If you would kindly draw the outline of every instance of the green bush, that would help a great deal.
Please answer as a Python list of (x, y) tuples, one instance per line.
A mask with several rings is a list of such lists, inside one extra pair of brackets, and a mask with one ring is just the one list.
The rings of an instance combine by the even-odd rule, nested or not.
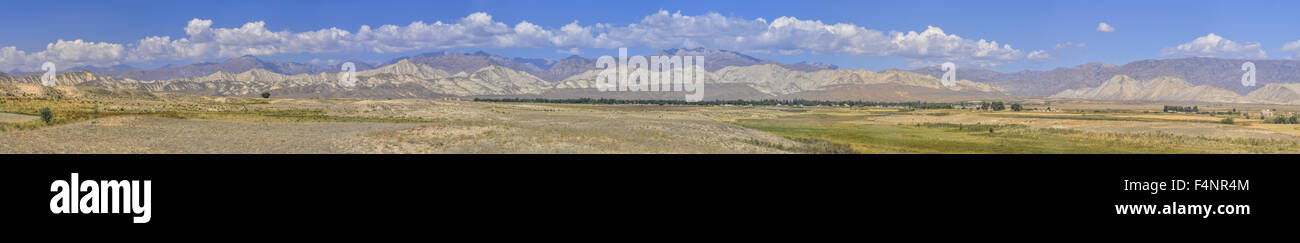
[(1228, 117), (1220, 121), (1220, 123), (1225, 124), (1234, 124), (1235, 122), (1233, 118), (1232, 117)]
[(262, 94), (261, 92), (261, 97), (264, 98), (268, 98), (272, 95), (268, 92), (263, 92)]
[(51, 123), (53, 116), (52, 112), (49, 107), (45, 107), (38, 110), (39, 115), (41, 120), (46, 123)]

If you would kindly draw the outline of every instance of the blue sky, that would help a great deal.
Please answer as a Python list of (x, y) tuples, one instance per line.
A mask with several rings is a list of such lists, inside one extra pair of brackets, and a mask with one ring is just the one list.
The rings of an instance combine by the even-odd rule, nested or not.
[[(8, 11), (0, 19), (6, 33), (0, 37), (0, 51), (0, 70), (34, 68), (47, 59), (73, 65), (128, 64), (142, 66), (222, 60), (240, 54), (253, 54), (275, 60), (324, 63), (352, 58), (373, 62), (416, 53), (446, 50), (465, 52), (481, 50), (505, 56), (563, 58), (573, 47), (584, 56), (614, 55), (613, 44), (647, 54), (657, 49), (698, 46), (719, 49), (736, 49), (755, 56), (784, 62), (819, 61), (857, 69), (911, 68), (948, 61), (1002, 71), (1037, 70), (1095, 62), (1122, 64), (1136, 60), (1196, 56), (1212, 56), (1260, 59), (1296, 58), (1300, 46), (1300, 1), (751, 1), (263, 1), (72, 1), (53, 3), (30, 1), (6, 3)], [(353, 37), (332, 37), (326, 40), (279, 38), (239, 31), (246, 23), (261, 22), (266, 31), (288, 35), (334, 28)], [(444, 30), (427, 31), (411, 26), (413, 22), (469, 25), (466, 19), (478, 12), (506, 28), (449, 26)], [(613, 40), (554, 41), (563, 27), (576, 21), (578, 27), (594, 28), (589, 37), (607, 33)], [(760, 40), (781, 17), (796, 17), (805, 28), (783, 30), (786, 35)], [(398, 27), (392, 36), (357, 38), (363, 24), (377, 30), (386, 24)], [(528, 40), (514, 30), (524, 21), (548, 33)], [(847, 24), (847, 28), (876, 34), (817, 33), (839, 23)], [(154, 49), (138, 48), (147, 37), (167, 37), (169, 42), (157, 41)], [(186, 28), (195, 25), (213, 30), (190, 36)], [(668, 11), (657, 24), (642, 22), (663, 10)], [(997, 46), (979, 49), (978, 40), (996, 41)], [(1101, 21), (1115, 27), (1113, 32), (1097, 31)], [(202, 35), (225, 36), (204, 45)], [(944, 35), (924, 35), (932, 25)], [(80, 42), (46, 48), (59, 40)], [(450, 37), (432, 40), (417, 35), (428, 34)], [(907, 39), (907, 32), (918, 32), (922, 35)]]

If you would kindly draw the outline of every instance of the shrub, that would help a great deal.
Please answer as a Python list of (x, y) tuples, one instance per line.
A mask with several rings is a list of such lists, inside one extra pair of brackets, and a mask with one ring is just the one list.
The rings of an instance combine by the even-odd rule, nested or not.
[(1228, 117), (1220, 121), (1220, 123), (1225, 124), (1233, 124), (1235, 123), (1233, 118), (1232, 117)]
[(39, 115), (41, 120), (46, 123), (51, 123), (53, 116), (52, 112), (49, 107), (45, 107), (38, 110)]
[(264, 98), (268, 98), (272, 95), (268, 92), (263, 92), (262, 94), (261, 92), (261, 97)]

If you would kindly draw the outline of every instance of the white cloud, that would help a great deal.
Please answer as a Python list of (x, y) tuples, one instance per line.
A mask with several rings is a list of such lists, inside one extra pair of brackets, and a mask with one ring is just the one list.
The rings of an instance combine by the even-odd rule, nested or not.
[(1297, 52), (1291, 56), (1290, 59), (1295, 59), (1300, 58), (1300, 40), (1298, 40), (1293, 42), (1285, 43), (1281, 49), (1282, 51), (1287, 52)]
[(311, 65), (312, 64), (319, 65), (333, 65), (339, 63), (336, 59), (328, 59), (324, 60), (316, 58), (310, 60)]
[(1022, 51), (1013, 48), (1009, 45), (1000, 45), (995, 41), (988, 41), (981, 39), (977, 41), (962, 38), (956, 35), (945, 34), (941, 28), (931, 26), (921, 33), (912, 32), (902, 33), (894, 32), (891, 42), (898, 46), (891, 54), (913, 60), (914, 64), (919, 63), (925, 65), (930, 65), (942, 61), (960, 61), (983, 66), (994, 66), (1021, 59), (1026, 57)]
[(1215, 34), (1211, 33), (1206, 36), (1196, 38), (1191, 42), (1179, 45), (1175, 47), (1165, 48), (1161, 53), (1162, 56), (1181, 56), (1204, 57), (1254, 58), (1259, 59), (1267, 58), (1266, 52), (1261, 47), (1260, 43), (1249, 42), (1241, 43), (1235, 42)]
[(1115, 32), (1115, 28), (1108, 24), (1104, 22), (1100, 22), (1097, 27), (1096, 30), (1100, 32)]
[(1291, 42), (1284, 44), (1281, 50), (1284, 51), (1300, 51), (1300, 40), (1296, 40), (1298, 41)]
[(1044, 51), (1042, 50), (1036, 50), (1031, 52), (1027, 55), (1027, 59), (1037, 61), (1046, 60), (1052, 58), (1052, 56)]
[(560, 49), (556, 50), (557, 55), (558, 54), (575, 55), (581, 55), (582, 51), (577, 48), (571, 48), (566, 50), (564, 49)]
[(269, 30), (265, 21), (249, 22), (235, 28), (214, 27), (217, 23), (212, 20), (193, 19), (183, 28), (185, 37), (150, 36), (125, 45), (77, 41), (52, 43), (45, 51), (27, 53), (12, 47), (0, 48), (0, 68), (35, 68), (43, 61), (108, 65), (124, 62), (142, 62), (158, 60), (207, 60), (253, 55), (344, 53), (393, 53), (426, 50), (476, 48), (559, 48), (563, 53), (572, 54), (580, 48), (640, 47), (645, 48), (688, 48), (701, 47), (774, 55), (823, 54), (896, 57), (905, 59), (914, 65), (926, 65), (950, 61), (990, 67), (1045, 56), (1044, 51), (1032, 56), (1009, 45), (982, 39), (967, 39), (932, 26), (922, 31), (883, 31), (845, 23), (826, 24), (818, 20), (803, 20), (793, 17), (782, 17), (769, 21), (762, 18), (744, 19), (712, 13), (691, 16), (662, 10), (646, 16), (636, 23), (621, 26), (599, 23), (582, 26), (577, 20), (558, 28), (549, 28), (524, 21), (511, 25), (496, 21), (487, 13), (473, 13), (449, 23), (416, 21), (406, 25), (361, 26), (355, 31), (331, 28), (300, 32)]
[(1026, 59), (1024, 52), (993, 41), (965, 39), (954, 34), (947, 34), (941, 28), (932, 26), (921, 32), (880, 31), (846, 23), (827, 24), (817, 20), (803, 20), (793, 17), (781, 17), (771, 21), (760, 18), (750, 20), (724, 16), (714, 13), (697, 16), (689, 16), (662, 10), (645, 18), (639, 23), (621, 27), (610, 27), (610, 39), (624, 44), (656, 48), (683, 47), (689, 48), (700, 47), (734, 50), (744, 52), (783, 55), (810, 53), (819, 54), (842, 54), (860, 56), (887, 56), (907, 59), (914, 65), (930, 65), (947, 61), (962, 62), (983, 66), (993, 66)]
[(1071, 42), (1067, 42), (1063, 43), (1059, 43), (1057, 44), (1052, 48), (1055, 50), (1059, 50), (1069, 48), (1083, 48), (1087, 46), (1087, 43), (1083, 42), (1077, 43), (1078, 44)]
[(0, 67), (6, 70), (17, 69), (25, 71), (38, 70), (40, 65), (45, 62), (54, 62), (60, 67), (73, 67), (90, 65), (103, 67), (118, 64), (125, 53), (125, 48), (120, 44), (89, 42), (78, 39), (73, 41), (58, 40), (54, 43), (47, 44), (46, 49), (42, 51), (30, 54), (12, 47), (0, 48)]

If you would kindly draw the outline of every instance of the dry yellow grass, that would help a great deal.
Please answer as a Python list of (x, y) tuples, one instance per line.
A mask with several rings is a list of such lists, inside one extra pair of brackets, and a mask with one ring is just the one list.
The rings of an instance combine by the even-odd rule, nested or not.
[[(870, 153), (1300, 153), (1300, 125), (1261, 124), (1257, 119), (1237, 119), (1237, 125), (1218, 124), (1221, 117), (1194, 114), (1143, 113), (1162, 106), (1149, 104), (1053, 104), (1053, 108), (1079, 108), (1065, 112), (941, 110), (918, 110), (894, 108), (755, 106), (680, 106), (501, 103), (416, 99), (379, 100), (355, 99), (267, 99), (143, 93), (131, 91), (70, 87), (53, 89), (28, 86), (0, 88), (0, 118), (0, 153), (758, 153), (833, 152), (850, 149)], [(50, 106), (56, 113), (54, 124), (33, 123), (35, 109)], [(1228, 111), (1235, 106), (1202, 104), (1202, 110)], [(1242, 110), (1273, 108), (1243, 105)], [(995, 134), (980, 129), (995, 128)], [(1281, 106), (1280, 111), (1296, 108)]]

